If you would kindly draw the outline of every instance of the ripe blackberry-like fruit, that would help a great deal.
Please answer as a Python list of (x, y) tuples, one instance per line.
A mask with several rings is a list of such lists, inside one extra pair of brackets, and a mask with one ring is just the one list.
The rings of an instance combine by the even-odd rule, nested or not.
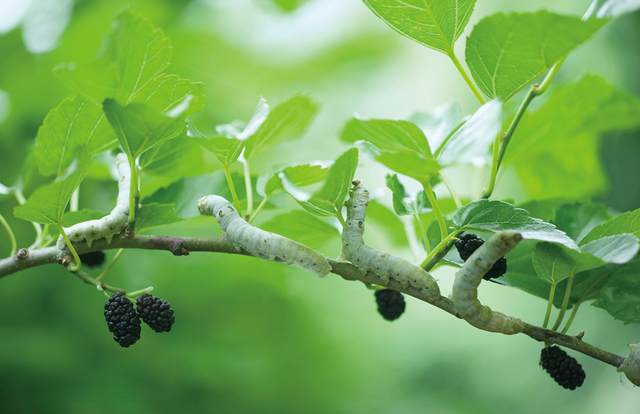
[(404, 312), (406, 305), (404, 297), (400, 292), (390, 289), (376, 290), (375, 293), (376, 300), (378, 307), (378, 311), (384, 319), (392, 321), (400, 317), (403, 312)]
[(174, 322), (175, 322), (174, 311), (168, 302), (157, 297), (147, 294), (143, 294), (136, 300), (137, 310), (144, 322), (156, 332), (169, 332)]
[(105, 261), (106, 255), (104, 250), (99, 251), (91, 252), (78, 255), (82, 263), (82, 264), (86, 265), (90, 267), (99, 266)]
[(117, 293), (110, 297), (104, 307), (104, 313), (108, 326), (109, 331), (114, 334), (113, 339), (123, 347), (128, 347), (136, 342), (140, 338), (141, 328), (141, 323), (140, 318), (134, 307), (132, 302), (125, 296), (119, 293)]
[(541, 357), (541, 365), (552, 377), (556, 382), (565, 388), (573, 390), (582, 385), (586, 376), (580, 364), (574, 358), (570, 356), (563, 350), (556, 346), (542, 348)]
[[(474, 234), (468, 233), (463, 233), (455, 243), (455, 246), (458, 251), (460, 256), (463, 261), (467, 261), (470, 256), (484, 243), (483, 239)], [(507, 262), (505, 257), (501, 257), (483, 277), (483, 279), (488, 280), (500, 277), (507, 272)]]

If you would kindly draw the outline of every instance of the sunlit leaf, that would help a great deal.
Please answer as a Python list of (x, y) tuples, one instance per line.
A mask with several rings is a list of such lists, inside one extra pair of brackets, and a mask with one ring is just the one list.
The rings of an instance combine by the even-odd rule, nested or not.
[(300, 187), (306, 186), (323, 181), (327, 176), (329, 172), (329, 168), (326, 168), (320, 165), (303, 164), (284, 168), (283, 170), (275, 173), (273, 175), (267, 182), (264, 189), (265, 194), (272, 194), (279, 191), (285, 191), (283, 180), (286, 180), (295, 186)]
[(640, 209), (637, 210), (626, 212), (603, 223), (593, 228), (580, 242), (580, 244), (585, 244), (603, 237), (620, 234), (628, 233), (633, 234), (637, 237), (640, 237)]
[(140, 232), (161, 226), (181, 221), (183, 220), (175, 216), (175, 205), (171, 204), (160, 205), (156, 203), (143, 205), (138, 212), (136, 216), (136, 231)]
[(366, 5), (392, 28), (401, 34), (423, 45), (446, 54), (452, 54), (455, 41), (460, 37), (473, 11), (476, 0), (363, 0)]
[(437, 151), (451, 133), (461, 125), (462, 121), (460, 105), (456, 102), (452, 102), (438, 107), (432, 111), (427, 113), (419, 112), (412, 114), (409, 120), (420, 128), (426, 137), (432, 151)]
[(556, 90), (542, 107), (528, 113), (522, 118), (506, 151), (503, 163), (515, 166), (518, 176), (530, 197), (535, 198), (568, 197), (583, 197), (602, 193), (607, 187), (607, 178), (601, 163), (601, 146), (599, 138), (605, 134), (618, 131), (632, 131), (640, 128), (640, 99), (616, 88), (598, 76), (587, 75), (578, 82)]
[(547, 70), (555, 63), (588, 39), (605, 24), (606, 20), (592, 20), (584, 21), (577, 17), (558, 15), (543, 11), (535, 13), (515, 13), (507, 15), (499, 13), (486, 17), (476, 24), (466, 43), (466, 61), (473, 77), (482, 92), (491, 99), (497, 97), (504, 101), (508, 100), (514, 94)]
[(43, 125), (39, 128), (37, 143), (34, 151), (38, 167), (41, 173), (46, 176), (51, 175), (61, 176), (71, 164), (75, 156), (76, 150), (81, 147), (85, 147), (90, 154), (103, 151), (117, 146), (117, 138), (107, 121), (101, 107), (80, 96), (76, 96), (72, 99), (65, 99), (58, 107), (51, 110), (45, 119)]
[(91, 158), (85, 154), (79, 160), (76, 171), (58, 181), (46, 185), (37, 189), (27, 200), (25, 204), (18, 206), (14, 208), (14, 216), (25, 220), (43, 224), (55, 224), (61, 222), (64, 212), (73, 193), (87, 173), (91, 164)]
[(397, 152), (416, 153), (427, 159), (434, 159), (428, 142), (422, 130), (412, 123), (407, 121), (399, 121), (374, 119), (368, 120), (355, 118), (347, 123), (341, 135), (343, 141), (354, 143), (361, 140), (367, 141), (374, 145), (383, 152)]
[(484, 157), (488, 157), (490, 148), (501, 129), (501, 119), (502, 103), (498, 100), (494, 100), (485, 104), (475, 112), (473, 116), (452, 135), (441, 148), (437, 155), (437, 160), (440, 165), (444, 165), (465, 164), (476, 158)]
[(302, 134), (313, 118), (319, 108), (319, 104), (307, 94), (303, 93), (298, 93), (277, 105), (271, 109), (266, 119), (260, 125), (256, 132), (247, 139), (244, 156), (249, 161), (258, 154), (275, 146), (280, 143), (297, 138)]
[(112, 99), (106, 99), (103, 104), (104, 111), (124, 151), (130, 157), (135, 158), (151, 148), (179, 135), (185, 127), (185, 112), (177, 112), (161, 113), (150, 107), (143, 104), (136, 103), (126, 106), (122, 106)]
[(555, 228), (553, 224), (531, 217), (527, 211), (517, 208), (510, 204), (502, 201), (481, 199), (470, 203), (457, 211), (452, 220), (459, 229), (479, 229), (493, 233), (505, 230), (515, 230), (521, 233), (524, 238), (563, 244), (571, 249), (577, 249), (577, 244), (563, 232)]
[(623, 14), (632, 12), (640, 9), (640, 0), (594, 0), (586, 14), (587, 19), (595, 17), (599, 19), (615, 17), (619, 16)]

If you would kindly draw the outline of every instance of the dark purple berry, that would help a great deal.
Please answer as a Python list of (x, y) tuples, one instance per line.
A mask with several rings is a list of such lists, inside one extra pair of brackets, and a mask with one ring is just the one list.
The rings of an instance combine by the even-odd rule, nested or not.
[(125, 296), (118, 292), (109, 298), (104, 307), (104, 313), (108, 326), (109, 331), (114, 334), (113, 339), (123, 347), (128, 347), (140, 339), (141, 327), (141, 323), (139, 315), (135, 311), (133, 303)]
[(580, 364), (574, 358), (570, 356), (563, 350), (556, 346), (542, 348), (540, 364), (547, 371), (556, 382), (564, 388), (574, 390), (582, 385), (586, 377), (586, 375)]
[(376, 290), (375, 293), (376, 300), (378, 307), (378, 311), (384, 319), (392, 321), (400, 317), (404, 311), (406, 306), (404, 296), (400, 292), (390, 289)]
[(156, 332), (169, 332), (172, 326), (175, 321), (174, 312), (169, 303), (166, 301), (149, 294), (143, 294), (136, 300), (137, 310), (144, 322)]
[[(467, 261), (470, 256), (484, 243), (483, 239), (474, 234), (468, 233), (463, 233), (455, 243), (455, 246), (458, 251), (460, 256), (463, 261)], [(488, 280), (500, 277), (507, 272), (507, 262), (505, 257), (501, 257), (483, 277), (483, 279)]]

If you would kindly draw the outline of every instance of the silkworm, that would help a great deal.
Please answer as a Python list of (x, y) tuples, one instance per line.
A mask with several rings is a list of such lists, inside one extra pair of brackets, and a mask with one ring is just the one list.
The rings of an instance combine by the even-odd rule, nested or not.
[(265, 231), (251, 225), (241, 218), (235, 208), (225, 198), (214, 195), (209, 195), (198, 200), (198, 208), (201, 214), (214, 216), (222, 229), (234, 242), (253, 255), (267, 260), (283, 262), (289, 265), (295, 265), (323, 277), (331, 271), (331, 267), (322, 254), (308, 247), (280, 235)]
[(363, 239), (365, 215), (369, 201), (369, 193), (359, 180), (354, 180), (348, 204), (347, 218), (342, 235), (342, 251), (341, 258), (348, 260), (364, 272), (370, 271), (378, 275), (386, 285), (391, 277), (398, 281), (405, 288), (410, 285), (422, 290), (425, 295), (429, 298), (435, 299), (440, 297), (440, 290), (435, 280), (428, 272), (406, 260), (388, 253), (377, 250), (365, 244)]
[[(121, 232), (128, 225), (129, 211), (129, 198), (131, 174), (126, 154), (121, 153), (116, 156), (116, 166), (119, 174), (117, 203), (111, 213), (99, 219), (78, 223), (64, 230), (71, 242), (77, 242), (85, 240), (90, 247), (94, 240), (105, 238), (109, 242), (112, 240), (113, 236)], [(57, 247), (63, 249), (66, 245), (64, 239), (61, 234), (57, 241)]]
[(636, 344), (628, 344), (631, 350), (629, 356), (625, 359), (621, 365), (617, 370), (619, 372), (624, 372), (627, 377), (631, 382), (637, 386), (640, 386), (640, 343)]
[(524, 324), (520, 319), (512, 317), (493, 311), (487, 306), (483, 306), (478, 299), (477, 289), (483, 277), (491, 268), (493, 264), (513, 249), (522, 238), (522, 234), (512, 231), (503, 231), (493, 236), (473, 253), (456, 274), (452, 292), (452, 299), (457, 313), (469, 323), (477, 328), (492, 332), (497, 332), (509, 335), (523, 332)]

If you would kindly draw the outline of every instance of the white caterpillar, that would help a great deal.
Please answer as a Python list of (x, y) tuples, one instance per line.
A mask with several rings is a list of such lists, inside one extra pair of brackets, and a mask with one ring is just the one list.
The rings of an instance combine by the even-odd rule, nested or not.
[(468, 322), (477, 328), (492, 332), (498, 332), (509, 335), (522, 332), (524, 328), (523, 322), (519, 319), (507, 316), (499, 312), (494, 312), (488, 307), (481, 304), (477, 297), (477, 289), (483, 277), (491, 268), (493, 264), (513, 249), (522, 238), (522, 234), (511, 231), (505, 231), (496, 234), (475, 251), (456, 274), (452, 292), (452, 299), (457, 313)]
[[(121, 153), (116, 156), (116, 165), (119, 175), (117, 203), (115, 207), (109, 215), (105, 216), (100, 219), (83, 222), (64, 229), (70, 241), (75, 242), (86, 240), (88, 245), (91, 246), (93, 241), (102, 238), (106, 238), (109, 243), (113, 236), (121, 232), (128, 224), (129, 212), (129, 198), (131, 174), (126, 154)], [(64, 239), (61, 234), (57, 242), (57, 247), (63, 249), (66, 245)]]
[(376, 274), (387, 284), (390, 277), (398, 280), (406, 288), (408, 284), (422, 290), (428, 298), (436, 299), (440, 297), (440, 291), (436, 282), (430, 274), (422, 268), (413, 264), (406, 260), (372, 248), (364, 244), (363, 238), (364, 228), (364, 221), (369, 200), (369, 193), (361, 184), (359, 180), (354, 180), (348, 204), (347, 220), (344, 227), (342, 237), (342, 258), (348, 260), (365, 272), (370, 271)]
[(214, 216), (222, 229), (236, 243), (250, 253), (258, 257), (273, 261), (283, 262), (289, 265), (293, 264), (317, 274), (322, 278), (331, 271), (331, 267), (323, 255), (308, 247), (282, 236), (269, 232), (264, 231), (251, 225), (241, 218), (235, 208), (225, 198), (215, 195), (209, 195), (198, 200), (198, 208), (201, 214)]
[(627, 377), (631, 382), (637, 386), (640, 386), (640, 343), (636, 344), (628, 344), (631, 350), (629, 355), (617, 370), (619, 372), (624, 372)]

